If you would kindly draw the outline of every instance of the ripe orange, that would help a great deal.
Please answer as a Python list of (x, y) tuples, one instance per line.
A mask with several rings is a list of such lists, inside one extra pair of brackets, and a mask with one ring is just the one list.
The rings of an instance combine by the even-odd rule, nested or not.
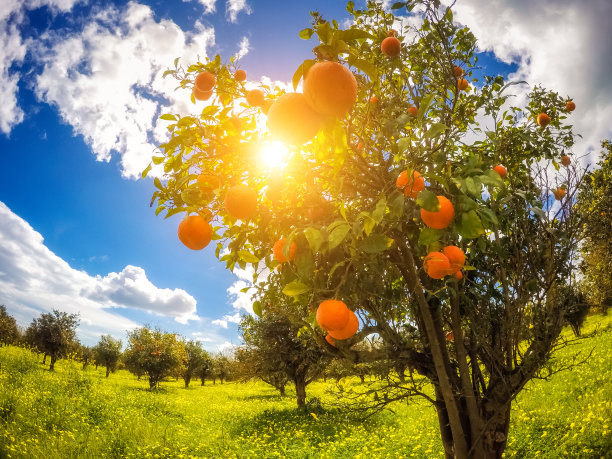
[(236, 71), (234, 75), (235, 80), (239, 82), (242, 82), (246, 80), (246, 71), (242, 69), (240, 69)]
[(399, 55), (401, 51), (401, 43), (397, 37), (393, 36), (389, 36), (383, 40), (381, 44), (381, 51), (387, 56), (391, 57), (395, 57)]
[(330, 330), (328, 335), (337, 340), (344, 340), (349, 338), (355, 335), (359, 328), (359, 322), (357, 317), (354, 312), (349, 310), (349, 317), (346, 325), (342, 329), (338, 330)]
[(389, 29), (387, 33), (387, 36), (390, 37), (396, 37), (398, 36), (398, 32), (397, 31), (393, 29)]
[(206, 71), (199, 73), (196, 77), (193, 85), (203, 92), (210, 91), (214, 87), (216, 80), (215, 76), (211, 72)]
[(273, 254), (275, 259), (281, 263), (289, 261), (292, 261), (295, 257), (297, 249), (297, 245), (292, 241), (289, 249), (288, 258), (284, 255), (283, 251), (286, 240), (285, 238), (281, 238), (274, 244), (273, 249)]
[(370, 99), (370, 103), (375, 104), (379, 101), (378, 100), (376, 96), (372, 96)]
[(200, 250), (206, 247), (210, 243), (212, 236), (212, 229), (209, 223), (205, 219), (198, 215), (191, 215), (183, 219), (179, 225), (178, 230), (178, 236), (180, 241), (187, 247), (193, 250)]
[(425, 183), (423, 178), (418, 171), (413, 171), (412, 176), (408, 179), (407, 171), (403, 171), (398, 177), (396, 181), (396, 186), (401, 189), (403, 187), (405, 196), (412, 198), (416, 198), (419, 192), (425, 188)]
[(253, 107), (261, 107), (263, 106), (265, 102), (264, 98), (264, 94), (261, 90), (257, 89), (254, 89), (249, 91), (246, 96), (246, 100), (249, 105)]
[(431, 252), (427, 254), (424, 260), (423, 265), (425, 271), (431, 278), (436, 279), (441, 279), (448, 274), (451, 266), (450, 262), (447, 256), (440, 252)]
[(421, 209), (420, 213), (423, 221), (428, 227), (435, 229), (445, 229), (451, 224), (455, 214), (454, 207), (450, 200), (443, 196), (437, 196), (440, 206), (439, 210), (433, 212)]
[(348, 322), (350, 317), (350, 311), (344, 302), (337, 300), (326, 300), (321, 302), (318, 308), (317, 307), (316, 318), (317, 322), (321, 328), (329, 331), (334, 330), (342, 330)]
[(331, 345), (335, 347), (335, 340), (330, 336), (332, 335), (328, 334), (325, 336), (325, 340)]
[(570, 157), (566, 155), (563, 155), (561, 158), (561, 162), (563, 166), (567, 167), (570, 165), (571, 161)]
[(254, 215), (257, 210), (257, 193), (248, 186), (240, 184), (232, 187), (228, 191), (225, 198), (224, 205), (227, 212), (235, 218), (244, 220), (249, 218)]
[(451, 331), (449, 331), (446, 335), (446, 340), (449, 341), (453, 341), (454, 339), (454, 333)]
[(537, 117), (537, 124), (542, 127), (546, 127), (550, 122), (550, 117), (545, 113), (539, 113)]
[(555, 199), (560, 201), (564, 198), (566, 194), (566, 190), (560, 187), (556, 189), (558, 190), (553, 190), (553, 194), (555, 198)]
[(274, 103), (274, 100), (270, 99), (266, 99), (264, 102), (264, 103), (261, 108), (262, 112), (267, 116), (271, 107)]
[(219, 188), (220, 184), (220, 179), (215, 175), (210, 174), (206, 173), (201, 173), (197, 178), (197, 185), (200, 189), (202, 191), (207, 193), (211, 193), (215, 189)]
[(207, 91), (203, 91), (199, 90), (195, 85), (193, 88), (193, 94), (195, 99), (197, 100), (204, 101), (208, 100), (212, 96), (213, 92), (212, 90)]
[(570, 111), (574, 111), (576, 107), (575, 103), (572, 101), (568, 101), (566, 104), (566, 110)]
[(311, 107), (320, 114), (342, 118), (348, 113), (356, 102), (357, 94), (357, 82), (353, 73), (346, 67), (338, 63), (329, 61), (323, 61), (315, 64), (310, 68), (305, 76), (303, 90), (307, 100)]
[(456, 78), (459, 78), (463, 76), (464, 72), (464, 71), (461, 67), (457, 66), (453, 66), (453, 73)]
[(493, 167), (493, 170), (497, 172), (501, 177), (501, 178), (505, 178), (507, 174), (507, 172), (504, 166), (500, 165), (496, 165), (498, 166)]
[(461, 280), (463, 277), (463, 275), (461, 271), (457, 271), (454, 275), (454, 276), (457, 280)]
[(462, 249), (456, 246), (447, 246), (441, 251), (449, 260), (451, 266), (449, 273), (452, 274), (456, 272), (460, 272), (463, 267), (465, 263), (465, 255)]
[(363, 141), (362, 143), (361, 141), (357, 143), (356, 150), (359, 152), (363, 151), (364, 147)]
[(467, 80), (463, 78), (461, 78), (457, 80), (457, 86), (459, 90), (465, 90), (467, 89), (469, 85)]
[(303, 94), (299, 93), (288, 93), (281, 96), (273, 103), (268, 112), (267, 124), (271, 135), (278, 138), (284, 142), (294, 145), (299, 145), (309, 141), (316, 136), (321, 126), (321, 116), (311, 108)]
[(418, 113), (418, 108), (416, 106), (412, 106), (408, 108), (408, 112), (411, 116), (416, 117)]

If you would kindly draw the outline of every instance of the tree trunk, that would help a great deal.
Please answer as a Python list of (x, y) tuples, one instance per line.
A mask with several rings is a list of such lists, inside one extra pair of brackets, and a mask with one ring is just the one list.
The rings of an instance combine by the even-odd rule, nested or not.
[(361, 381), (362, 384), (365, 383), (365, 376), (363, 375), (359, 375), (359, 377)]
[(204, 386), (205, 384), (205, 379), (203, 376), (201, 379), (201, 386)]
[(106, 369), (106, 376), (104, 377), (108, 378), (110, 373), (110, 367), (107, 366)]
[(188, 388), (190, 383), (191, 377), (190, 375), (186, 375), (185, 377), (184, 375), (185, 388)]
[(278, 387), (278, 389), (282, 398), (283, 397), (285, 396), (285, 385), (282, 385)]
[(213, 385), (216, 385), (216, 378), (213, 377)]
[(303, 408), (306, 404), (306, 384), (304, 376), (297, 376), (294, 381), (296, 391), (296, 395), (298, 408)]
[(51, 360), (49, 369), (50, 371), (54, 371), (54, 366), (57, 359), (58, 358), (54, 355), (51, 355)]
[(150, 390), (155, 389), (157, 385), (157, 381), (156, 380), (153, 376), (149, 376), (149, 380)]
[(47, 354), (45, 353), (44, 355), (42, 364), (45, 365), (46, 363)]

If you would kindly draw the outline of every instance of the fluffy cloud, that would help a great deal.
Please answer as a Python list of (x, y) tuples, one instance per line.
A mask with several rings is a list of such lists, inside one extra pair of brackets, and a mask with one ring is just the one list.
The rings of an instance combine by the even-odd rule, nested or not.
[(244, 12), (246, 14), (251, 14), (252, 10), (245, 0), (227, 0), (226, 5), (226, 15), (229, 21), (233, 23), (237, 22), (237, 17), (240, 12)]
[(172, 63), (175, 57), (182, 57), (186, 63), (206, 55), (207, 48), (214, 42), (214, 31), (197, 23), (195, 33), (185, 33), (171, 20), (155, 21), (152, 10), (147, 6), (132, 2), (123, 9), (106, 9), (93, 16), (80, 32), (66, 35), (65, 31), (49, 32), (42, 37), (37, 46), (37, 55), (42, 56), (43, 70), (36, 80), (36, 94), (42, 100), (56, 106), (63, 120), (72, 126), (75, 132), (83, 136), (99, 160), (108, 161), (113, 151), (121, 153), (122, 174), (127, 177), (136, 177), (148, 163), (157, 143), (165, 140), (159, 137), (164, 129), (158, 129), (158, 117), (161, 112), (171, 110), (187, 113), (193, 110), (184, 91), (175, 93), (176, 81), (162, 78), (163, 71)]
[(139, 325), (117, 313), (112, 309), (129, 307), (171, 317), (182, 323), (195, 318), (196, 300), (181, 289), (161, 289), (150, 283), (141, 267), (127, 266), (122, 272), (94, 277), (85, 272), (76, 270), (46, 247), (42, 236), (25, 221), (13, 213), (4, 203), (0, 202), (0, 222), (2, 222), (0, 234), (0, 304), (5, 304), (23, 326), (34, 317), (45, 311), (58, 308), (69, 313), (81, 313), (80, 339), (94, 342), (101, 333), (110, 333), (120, 337), (128, 330)]
[[(608, 0), (591, 0), (587, 2), (541, 0), (537, 2), (502, 0), (491, 2), (480, 0), (463, 0), (454, 5), (455, 19), (470, 27), (478, 39), (481, 50), (492, 51), (501, 61), (518, 63), (518, 70), (509, 78), (538, 84), (573, 98), (577, 107), (570, 120), (575, 124), (575, 131), (584, 137), (576, 147), (576, 153), (583, 153), (598, 147), (601, 139), (612, 136), (612, 129), (608, 121), (612, 118), (612, 58), (612, 37), (609, 30), (609, 22), (612, 15), (612, 3)], [(520, 99), (525, 97), (516, 86), (514, 91)]]

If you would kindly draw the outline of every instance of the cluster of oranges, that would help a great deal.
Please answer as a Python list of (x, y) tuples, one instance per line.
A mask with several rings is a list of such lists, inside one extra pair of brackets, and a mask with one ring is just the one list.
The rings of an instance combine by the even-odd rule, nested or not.
[(347, 307), (343, 301), (333, 300), (326, 300), (320, 303), (316, 313), (316, 319), (319, 326), (323, 329), (327, 331), (326, 339), (329, 344), (335, 345), (335, 340), (345, 340), (355, 335), (359, 328), (359, 322), (355, 313)]
[(433, 279), (441, 279), (448, 275), (454, 275), (455, 278), (462, 279), (463, 276), (461, 270), (465, 263), (465, 253), (458, 246), (445, 246), (441, 252), (429, 252), (425, 258), (423, 266), (426, 273)]

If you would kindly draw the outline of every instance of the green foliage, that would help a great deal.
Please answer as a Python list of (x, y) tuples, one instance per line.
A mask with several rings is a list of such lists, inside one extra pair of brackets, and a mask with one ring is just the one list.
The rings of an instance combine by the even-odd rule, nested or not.
[(42, 313), (40, 317), (33, 320), (29, 326), (25, 333), (26, 342), (40, 351), (50, 356), (51, 360), (49, 369), (53, 371), (55, 362), (60, 358), (66, 355), (76, 341), (76, 328), (79, 322), (77, 314), (70, 314), (53, 309), (52, 313)]
[(194, 376), (203, 374), (202, 379), (206, 377), (206, 372), (212, 364), (211, 358), (207, 352), (201, 347), (201, 343), (198, 341), (189, 340), (184, 343), (186, 358), (182, 372), (182, 377), (185, 383), (185, 387), (188, 387), (191, 380)]
[(4, 305), (0, 305), (0, 344), (12, 344), (16, 343), (20, 339), (20, 335), (15, 319), (10, 315), (8, 313)]
[(95, 360), (97, 364), (105, 366), (107, 370), (106, 374), (107, 378), (110, 372), (115, 372), (118, 363), (122, 354), (121, 352), (122, 342), (109, 335), (102, 335), (98, 343), (93, 350)]

